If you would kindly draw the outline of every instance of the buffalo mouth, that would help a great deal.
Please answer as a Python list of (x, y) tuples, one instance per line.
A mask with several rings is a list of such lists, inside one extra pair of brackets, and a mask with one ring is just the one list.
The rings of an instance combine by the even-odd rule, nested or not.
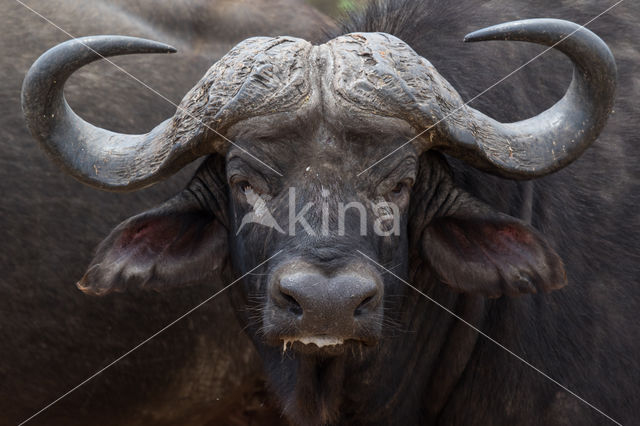
[(350, 351), (360, 351), (366, 347), (373, 346), (376, 342), (372, 339), (348, 338), (326, 335), (317, 335), (315, 336), (285, 337), (278, 339), (282, 346), (283, 353), (290, 351), (297, 353), (306, 355), (329, 356), (337, 356), (342, 355)]

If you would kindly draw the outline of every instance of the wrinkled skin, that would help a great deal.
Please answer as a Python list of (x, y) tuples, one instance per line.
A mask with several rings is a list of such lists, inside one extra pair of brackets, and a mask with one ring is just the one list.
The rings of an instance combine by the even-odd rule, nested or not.
[[(356, 121), (334, 105), (315, 100), (296, 113), (300, 121), (288, 122), (289, 116), (267, 116), (241, 121), (228, 130), (228, 136), (281, 172), (282, 178), (232, 147), (224, 160), (215, 156), (206, 161), (193, 183), (228, 182), (227, 197), (213, 203), (204, 189), (198, 198), (210, 200), (203, 204), (229, 205), (229, 213), (218, 217), (229, 231), (229, 251), (236, 275), (252, 272), (232, 294), (241, 321), (258, 347), (273, 389), (287, 418), (295, 423), (384, 423), (503, 424), (599, 424), (604, 417), (528, 368), (440, 308), (359, 257), (357, 250), (386, 266), (426, 294), (551, 375), (623, 422), (634, 417), (639, 403), (632, 401), (634, 378), (622, 373), (607, 381), (600, 363), (604, 356), (615, 371), (631, 370), (630, 358), (638, 330), (625, 326), (626, 334), (617, 332), (633, 310), (611, 300), (596, 273), (585, 274), (584, 254), (597, 252), (597, 264), (620, 265), (616, 277), (605, 281), (624, 290), (631, 307), (637, 305), (637, 297), (630, 287), (636, 276), (631, 213), (625, 223), (603, 221), (604, 211), (590, 226), (598, 233), (585, 233), (581, 226), (591, 222), (582, 213), (593, 199), (611, 193), (604, 180), (594, 182), (591, 175), (607, 157), (625, 165), (617, 150), (631, 142), (618, 140), (618, 148), (595, 148), (567, 171), (527, 185), (487, 176), (431, 151), (419, 157), (410, 145), (359, 179), (352, 177), (362, 158), (378, 158), (414, 134), (415, 130), (382, 118), (365, 123), (365, 136), (351, 129)], [(349, 340), (343, 347), (320, 349), (294, 342), (283, 354), (283, 345), (290, 337), (312, 335), (319, 331), (291, 317), (298, 307), (272, 290), (285, 268), (295, 260), (305, 272), (331, 277), (346, 269), (363, 271), (384, 283), (384, 320), (373, 312), (365, 326), (340, 336)], [(254, 224), (236, 235), (242, 217), (250, 210), (243, 195), (247, 188), (270, 197), (268, 204), (278, 222), (287, 228), (286, 189), (293, 185), (306, 201), (322, 199), (322, 188), (330, 189), (332, 203), (358, 200), (365, 203), (377, 195), (391, 197), (397, 184), (403, 182), (400, 238), (359, 237), (356, 221), (349, 225), (346, 238), (309, 238), (302, 232), (292, 239)], [(499, 89), (481, 104), (506, 120), (514, 120), (540, 109), (543, 99), (521, 97), (527, 76), (519, 76), (522, 86)], [(462, 85), (469, 74), (456, 72), (460, 60), (428, 45), (422, 49), (435, 65), (449, 66), (446, 76)], [(608, 199), (609, 209), (624, 211), (633, 204), (633, 197)], [(517, 65), (524, 48), (504, 47), (499, 51)], [(500, 110), (500, 99), (519, 96), (518, 110)], [(615, 238), (602, 253), (600, 235), (606, 228)], [(609, 338), (578, 332), (587, 327), (610, 331)], [(537, 295), (492, 301), (483, 296), (508, 296), (537, 291)], [(322, 212), (311, 210), (305, 217), (317, 227)], [(565, 269), (572, 285), (553, 294), (542, 293), (563, 286)], [(376, 185), (399, 165), (399, 170), (388, 185)], [(446, 16), (436, 19), (426, 27), (441, 28), (448, 23)], [(628, 186), (637, 185), (636, 174), (626, 174), (622, 180)], [(624, 399), (620, 404), (598, 392), (598, 388)], [(566, 222), (567, 205), (576, 209), (576, 219)], [(485, 71), (486, 87), (493, 81), (496, 71)], [(628, 60), (623, 56), (620, 73), (626, 77)], [(623, 94), (621, 101), (625, 111), (633, 110)], [(581, 371), (589, 371), (593, 376), (580, 382)], [(546, 232), (543, 236), (528, 225), (528, 221)], [(552, 85), (559, 91), (565, 82), (555, 80)], [(255, 265), (278, 255), (255, 271)], [(581, 319), (596, 316), (602, 322)]]
[[(333, 91), (339, 55), (351, 39), (347, 37), (315, 48), (298, 39), (255, 39), (242, 44), (211, 69), (204, 81), (226, 72), (225, 66), (236, 72), (237, 57), (257, 45), (264, 61), (245, 83), (232, 82), (241, 88), (229, 103), (213, 97), (217, 109), (206, 107), (207, 114), (234, 116), (237, 110), (253, 117), (237, 122), (224, 132), (235, 141), (224, 159), (216, 154), (208, 158), (185, 191), (162, 206), (121, 223), (102, 244), (78, 287), (91, 295), (142, 287), (159, 289), (212, 279), (229, 252), (235, 275), (244, 277), (241, 290), (234, 289), (235, 307), (267, 366), (266, 370), (290, 421), (321, 424), (364, 418), (367, 405), (345, 403), (344, 384), (350, 382), (353, 394), (363, 384), (353, 371), (363, 369), (374, 377), (380, 368), (367, 371), (367, 364), (386, 361), (395, 343), (387, 334), (392, 323), (402, 330), (408, 323), (393, 300), (406, 297), (407, 287), (397, 280), (409, 278), (410, 252), (428, 261), (433, 277), (457, 292), (494, 297), (544, 292), (562, 287), (566, 281), (561, 261), (542, 236), (521, 221), (499, 213), (455, 185), (445, 160), (433, 151), (419, 156), (416, 145), (401, 145), (417, 131), (401, 119), (363, 114), (368, 104), (353, 105)], [(397, 207), (398, 235), (378, 236), (372, 229), (383, 217), (372, 205), (382, 198)], [(251, 197), (263, 197), (264, 207), (289, 233), (251, 224), (244, 228), (244, 219), (250, 213), (260, 214)], [(365, 207), (365, 216), (346, 215), (344, 236), (336, 231), (338, 203), (357, 202)], [(362, 158), (380, 158), (395, 147), (400, 147), (396, 156), (356, 176)], [(273, 73), (268, 54), (278, 58), (281, 51), (289, 53), (284, 59), (295, 65), (277, 64), (280, 69), (293, 70), (288, 78)], [(195, 88), (183, 101), (200, 105), (212, 97)], [(285, 112), (261, 114), (273, 91), (279, 95), (270, 105)], [(398, 390), (391, 386), (375, 391), (384, 400)], [(391, 405), (383, 417), (400, 415), (401, 406)], [(372, 261), (392, 268), (397, 276), (378, 270)], [(300, 208), (306, 219), (297, 226), (294, 218)], [(393, 98), (379, 108), (393, 110)], [(224, 93), (224, 83), (219, 82), (214, 90)], [(352, 39), (381, 37), (372, 35), (355, 35)], [(327, 232), (319, 232), (326, 220)], [(290, 148), (304, 146), (298, 153)], [(296, 203), (290, 200), (295, 189)]]
[[(123, 223), (101, 244), (94, 262), (125, 254), (133, 265), (161, 264), (171, 283), (195, 268), (180, 269), (189, 258), (180, 257), (183, 242), (202, 259), (216, 255), (210, 269), (224, 269), (224, 252), (230, 253), (234, 276), (239, 276), (277, 253), (282, 252), (231, 291), (240, 318), (261, 354), (272, 388), (289, 420), (302, 424), (344, 423), (541, 424), (601, 424), (604, 418), (397, 280), (374, 267), (354, 250), (360, 250), (555, 378), (624, 424), (637, 417), (639, 404), (633, 390), (638, 380), (631, 357), (639, 333), (632, 320), (639, 300), (631, 285), (637, 280), (637, 220), (632, 208), (639, 179), (620, 153), (633, 157), (633, 136), (626, 121), (619, 117), (600, 140), (615, 140), (615, 145), (598, 144), (574, 165), (556, 175), (535, 182), (533, 201), (526, 195), (531, 186), (484, 175), (434, 151), (418, 156), (411, 145), (360, 178), (351, 177), (365, 166), (361, 159), (378, 158), (413, 135), (416, 130), (386, 119), (364, 124), (376, 139), (351, 130), (354, 122), (347, 114), (327, 114), (333, 109), (314, 101), (300, 122), (291, 124), (281, 117), (262, 117), (237, 123), (226, 134), (284, 174), (279, 177), (232, 148), (224, 159), (216, 155), (207, 159), (185, 191), (165, 205)], [(353, 331), (352, 342), (339, 352), (304, 347), (296, 343), (283, 354), (282, 338), (304, 330), (304, 323), (297, 324), (270, 290), (280, 267), (303, 257), (305, 270), (320, 270), (327, 275), (349, 268), (383, 282), (385, 318), (371, 314), (365, 331)], [(379, 195), (399, 200), (401, 230), (399, 238), (360, 237), (357, 222), (349, 218), (346, 239), (286, 237), (255, 225), (236, 235), (239, 221), (249, 209), (244, 196), (247, 186), (271, 197), (269, 204), (284, 227), (287, 215), (283, 189), (293, 186), (307, 199), (320, 197), (318, 189), (327, 186), (333, 195), (330, 202), (357, 200), (367, 202)], [(482, 101), (485, 109), (512, 119), (520, 113), (526, 116), (551, 100), (521, 95), (524, 85), (498, 90)], [(487, 84), (495, 80), (495, 69), (482, 74), (459, 72), (460, 59), (427, 37), (428, 43), (413, 45), (459, 87), (465, 87), (464, 77)], [(620, 53), (623, 92), (617, 113), (627, 118), (631, 110), (630, 64), (637, 63), (637, 51), (611, 40)], [(90, 275), (82, 284), (87, 292), (120, 284), (151, 286), (164, 280), (145, 281), (145, 275), (130, 274), (125, 281)], [(422, 17), (430, 30), (460, 29), (444, 16), (430, 19)], [(163, 253), (178, 254), (171, 259), (153, 257), (167, 232), (178, 237)], [(570, 285), (549, 295), (538, 290), (554, 290), (564, 284), (564, 273), (557, 256), (563, 258)], [(538, 295), (492, 300), (484, 298), (535, 291)], [(499, 52), (516, 61), (521, 51), (502, 47)], [(594, 172), (613, 160), (620, 166), (601, 175)], [(518, 99), (515, 110), (503, 109), (504, 99)], [(510, 11), (494, 7), (489, 9), (492, 24), (498, 11), (508, 16)], [(306, 217), (317, 226), (321, 213), (311, 210)], [(624, 182), (626, 190), (612, 191), (613, 182)], [(141, 247), (151, 248), (151, 257), (136, 250)], [(206, 276), (212, 271), (204, 269), (194, 275)], [(611, 218), (612, 210), (624, 220)]]
[[(383, 156), (389, 146), (408, 139), (410, 132), (391, 119), (385, 127), (375, 122), (378, 145), (350, 130), (348, 117), (344, 116), (340, 132), (329, 132), (332, 123), (321, 123), (315, 129), (284, 125), (286, 132), (267, 124), (282, 121), (269, 117), (238, 124), (231, 134), (256, 156), (272, 159), (272, 165), (285, 176), (280, 178), (237, 149), (231, 149), (227, 156), (226, 177), (229, 183), (231, 220), (230, 251), (238, 274), (247, 273), (263, 260), (280, 253), (264, 267), (244, 279), (242, 292), (234, 291), (236, 308), (260, 352), (273, 386), (280, 397), (287, 415), (293, 422), (318, 424), (347, 419), (362, 421), (405, 415), (413, 419), (408, 401), (383, 412), (374, 411), (375, 401), (388, 400), (400, 389), (391, 386), (379, 387), (381, 366), (390, 363), (411, 363), (412, 351), (394, 350), (395, 346), (406, 347), (407, 341), (400, 340), (412, 311), (397, 302), (408, 299), (417, 304), (405, 285), (390, 274), (382, 274), (359, 251), (388, 267), (401, 278), (409, 279), (409, 252), (416, 253), (433, 250), (442, 254), (439, 271), (449, 283), (474, 283), (480, 293), (494, 296), (532, 291), (516, 287), (520, 281), (509, 277), (510, 270), (501, 270), (497, 276), (473, 267), (453, 273), (466, 260), (436, 244), (458, 244), (447, 235), (431, 235), (446, 226), (459, 227), (470, 238), (478, 232), (476, 251), (465, 252), (487, 268), (491, 267), (478, 251), (495, 249), (496, 268), (508, 267), (526, 275), (526, 264), (537, 265), (529, 286), (561, 286), (565, 279), (557, 274), (562, 270), (556, 255), (536, 233), (518, 220), (499, 215), (454, 185), (447, 165), (438, 154), (428, 153), (419, 158), (411, 146), (394, 159), (374, 169), (359, 179), (350, 179), (362, 156)], [(321, 349), (296, 343), (283, 355), (283, 338), (328, 333), (340, 334), (343, 330), (324, 326), (321, 317), (312, 325), (294, 321), (273, 293), (274, 280), (281, 278), (280, 270), (292, 263), (297, 271), (318, 270), (327, 275), (344, 273), (345, 269), (366, 271), (384, 282), (384, 317), (381, 309), (371, 313), (370, 318), (360, 314), (357, 327), (342, 336), (348, 342), (342, 347)], [(299, 201), (296, 212), (308, 201), (319, 197), (318, 188), (331, 189), (329, 204), (358, 200), (367, 206), (379, 193), (400, 207), (402, 230), (399, 237), (382, 237), (360, 236), (359, 218), (347, 217), (346, 236), (335, 235), (310, 237), (298, 224), (296, 236), (284, 236), (271, 229), (256, 225), (236, 235), (240, 220), (250, 209), (242, 192), (247, 185), (272, 196), (268, 204), (278, 222), (288, 224), (288, 187), (295, 187)], [(222, 159), (212, 156), (197, 174), (197, 181), (211, 181), (206, 178)], [(311, 208), (305, 216), (312, 229), (321, 230), (321, 210)], [(461, 301), (462, 312), (477, 316), (482, 300)], [(509, 229), (523, 236), (523, 240), (513, 238), (507, 248), (497, 235)], [(286, 155), (286, 146), (305, 141), (307, 153)], [(457, 350), (470, 350), (474, 338), (465, 330), (453, 327), (468, 341)], [(258, 136), (274, 132), (288, 135), (284, 141)], [(351, 395), (368, 395), (356, 404), (350, 404)], [(512, 258), (514, 252), (531, 256), (525, 259)], [(367, 217), (370, 228), (375, 213), (370, 210)], [(483, 226), (489, 228), (482, 235), (475, 229)], [(429, 278), (427, 270), (418, 275)], [(421, 326), (427, 329), (433, 325), (428, 323)]]
[[(14, 425), (22, 421), (211, 295), (215, 283), (168, 291), (165, 295), (140, 291), (101, 298), (87, 297), (74, 286), (86, 269), (98, 245), (117, 222), (159, 204), (181, 190), (198, 166), (188, 168), (173, 179), (132, 195), (93, 191), (62, 173), (32, 141), (20, 111), (20, 86), (30, 65), (45, 50), (69, 37), (13, 0), (1, 0), (0, 5), (2, 69), (0, 109), (0, 183), (2, 224), (0, 228), (0, 354), (0, 425)], [(271, 420), (259, 362), (249, 339), (244, 337), (224, 294), (219, 303), (206, 305), (175, 327), (128, 357), (34, 419), (32, 424), (128, 424), (246, 424), (250, 421), (268, 424)], [(197, 1), (138, 1), (114, 2), (111, 1), (24, 1), (72, 35), (119, 34), (161, 39), (180, 49), (173, 57), (143, 56), (114, 59), (116, 63), (174, 102), (179, 101), (208, 68), (234, 44), (250, 36), (286, 33), (312, 40), (326, 28), (326, 18), (306, 6), (290, 1), (240, 3)], [(92, 122), (117, 131), (133, 132), (145, 130), (172, 114), (173, 106), (106, 62), (87, 67), (73, 76), (66, 89), (67, 99), (81, 115)], [(201, 25), (220, 20), (221, 25)], [(229, 323), (222, 329), (216, 324)]]

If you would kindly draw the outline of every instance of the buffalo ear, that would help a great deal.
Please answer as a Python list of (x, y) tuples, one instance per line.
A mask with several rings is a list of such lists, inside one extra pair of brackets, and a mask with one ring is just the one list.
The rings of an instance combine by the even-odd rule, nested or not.
[(512, 217), (496, 212), (490, 214), (466, 216), (448, 216), (435, 219), (425, 230), (422, 241), (423, 254), (435, 272), (443, 282), (459, 292), (481, 294), (491, 297), (498, 297), (502, 295), (514, 296), (527, 293), (548, 292), (563, 287), (567, 282), (566, 275), (561, 259), (540, 234), (531, 227)]
[(209, 212), (202, 209), (184, 192), (159, 207), (130, 218), (118, 225), (99, 246), (96, 254), (84, 276), (77, 284), (78, 288), (89, 294), (100, 295), (137, 288), (158, 290), (207, 282), (218, 274), (227, 257), (227, 228)]

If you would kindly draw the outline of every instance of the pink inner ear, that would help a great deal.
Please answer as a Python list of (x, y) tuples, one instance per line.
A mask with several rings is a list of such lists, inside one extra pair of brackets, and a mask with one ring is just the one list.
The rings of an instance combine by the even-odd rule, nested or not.
[[(509, 257), (534, 255), (536, 251), (534, 235), (520, 224), (506, 223), (498, 223), (475, 220), (465, 220), (449, 218), (445, 220), (439, 221), (436, 232), (444, 239), (446, 243), (459, 252), (462, 257), (475, 261), (486, 260), (507, 261)], [(495, 256), (505, 256), (501, 259)]]
[(484, 232), (489, 236), (493, 235), (496, 242), (509, 241), (525, 245), (533, 244), (533, 235), (521, 226), (517, 226), (508, 224), (497, 227), (492, 223)]
[(533, 235), (524, 228), (518, 225), (506, 224), (492, 224), (483, 225), (479, 236), (483, 241), (479, 245), (486, 245), (485, 254), (490, 257), (500, 256), (495, 261), (513, 262), (515, 257), (523, 257), (531, 263), (536, 263), (535, 256), (539, 253), (533, 239)]
[(166, 256), (172, 256), (176, 257), (189, 256), (209, 239), (215, 238), (215, 234), (220, 232), (220, 227), (213, 225), (215, 221), (208, 217), (193, 213), (181, 213), (183, 214), (164, 215), (142, 218), (124, 227), (112, 248), (119, 255), (154, 256), (162, 253)]
[(176, 236), (180, 225), (177, 220), (170, 217), (163, 217), (146, 220), (129, 228), (127, 228), (123, 231), (116, 246), (120, 249), (132, 248), (132, 246), (144, 246), (154, 252), (160, 252), (169, 245)]

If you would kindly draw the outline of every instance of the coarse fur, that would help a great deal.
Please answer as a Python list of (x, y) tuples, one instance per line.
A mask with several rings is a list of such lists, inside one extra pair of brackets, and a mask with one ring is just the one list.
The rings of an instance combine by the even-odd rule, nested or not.
[[(609, 43), (618, 61), (620, 81), (615, 113), (597, 142), (576, 162), (554, 175), (524, 183), (489, 176), (438, 152), (418, 153), (410, 146), (368, 172), (363, 179), (343, 179), (366, 159), (373, 161), (412, 136), (408, 128), (392, 120), (356, 121), (347, 116), (322, 115), (310, 107), (294, 119), (262, 117), (246, 120), (230, 128), (226, 135), (282, 171), (282, 179), (258, 166), (237, 149), (207, 158), (186, 190), (162, 206), (125, 221), (100, 245), (91, 268), (80, 285), (86, 292), (101, 293), (139, 287), (157, 288), (211, 279), (211, 273), (238, 276), (281, 250), (280, 258), (252, 274), (230, 292), (239, 319), (259, 351), (271, 388), (288, 420), (297, 424), (601, 424), (605, 417), (442, 309), (446, 307), (624, 425), (639, 416), (640, 403), (634, 389), (640, 381), (633, 359), (640, 337), (634, 317), (640, 301), (634, 287), (638, 280), (638, 173), (633, 170), (639, 151), (634, 147), (638, 89), (636, 73), (639, 55), (632, 42), (637, 31), (638, 5), (623, 5), (593, 23), (592, 29)], [(541, 16), (558, 17), (584, 23), (605, 7), (588, 1), (572, 6), (542, 3), (526, 6), (499, 1), (421, 2), (401, 0), (374, 4), (347, 23), (342, 31), (382, 31), (395, 34), (428, 60), (468, 100), (539, 52), (539, 48), (508, 42), (462, 45), (462, 36), (472, 30), (514, 19)], [(271, 292), (271, 278), (288, 262), (304, 261), (323, 271), (370, 267), (355, 251), (369, 255), (437, 302), (440, 307), (390, 274), (383, 274), (385, 303), (382, 316), (375, 312), (352, 337), (366, 341), (373, 335), (374, 345), (350, 344), (341, 352), (306, 351), (298, 346), (282, 353), (281, 336), (306, 330), (281, 308)], [(320, 199), (321, 188), (331, 190), (331, 204), (340, 199), (368, 200), (373, 192), (393, 196), (402, 211), (401, 235), (389, 238), (360, 238), (355, 218), (348, 216), (346, 238), (291, 237), (262, 229), (236, 234), (240, 219), (249, 209), (242, 194), (247, 186), (274, 196), (269, 202), (276, 219), (286, 218), (283, 187), (298, 187), (298, 210), (305, 201)], [(475, 100), (473, 106), (504, 122), (530, 117), (552, 104), (566, 87), (570, 73), (566, 58), (550, 52)], [(312, 209), (308, 216), (311, 225), (320, 225), (322, 212)], [(396, 181), (413, 183), (389, 192), (391, 174)], [(230, 231), (228, 245), (221, 227)]]
[[(95, 191), (68, 177), (49, 160), (25, 127), (20, 106), (20, 89), (27, 70), (39, 54), (70, 37), (14, 0), (1, 0), (0, 5), (2, 69), (0, 111), (0, 191), (2, 198), (0, 205), (0, 323), (0, 425), (18, 424), (219, 290), (223, 280), (185, 289), (168, 290), (164, 293), (134, 291), (100, 298), (86, 296), (73, 285), (83, 274), (98, 245), (116, 222), (158, 205), (178, 192), (195, 172), (197, 165), (154, 187), (128, 195)], [(97, 425), (204, 424), (210, 421), (220, 424), (270, 423), (274, 410), (269, 410), (255, 351), (235, 320), (224, 294), (215, 303), (209, 303), (133, 353), (33, 419), (32, 424), (63, 425), (92, 423)], [(217, 59), (236, 43), (250, 36), (289, 34), (312, 40), (322, 35), (329, 19), (298, 1), (114, 1), (32, 0), (23, 2), (72, 35), (121, 34), (162, 40), (179, 48), (173, 56), (156, 55), (116, 58), (112, 61), (173, 102), (177, 102)], [(146, 131), (173, 113), (174, 106), (105, 61), (84, 68), (72, 77), (64, 94), (81, 117), (111, 130), (134, 133)]]
[[(608, 415), (624, 424), (637, 417), (640, 407), (633, 388), (639, 379), (632, 354), (637, 352), (639, 331), (633, 320), (640, 298), (635, 288), (638, 281), (638, 173), (633, 169), (638, 153), (635, 144), (638, 52), (632, 42), (638, 15), (637, 5), (625, 5), (594, 22), (589, 28), (603, 34), (617, 58), (620, 80), (615, 112), (601, 137), (583, 157), (559, 173), (531, 182), (516, 182), (485, 175), (449, 157), (454, 183), (497, 210), (526, 220), (539, 230), (563, 260), (570, 285), (553, 293), (487, 301), (477, 296), (457, 296), (433, 278), (433, 268), (418, 255), (419, 247), (410, 246), (409, 282), (471, 322), (493, 338)], [(288, 358), (264, 356), (273, 388), (283, 401), (285, 413), (297, 423), (356, 423), (459, 424), (602, 424), (607, 418), (421, 296), (413, 293), (405, 295), (386, 312), (402, 332), (364, 362), (335, 361), (330, 365), (301, 360), (296, 370)], [(525, 17), (546, 16), (564, 18), (584, 23), (602, 11), (604, 5), (584, 2), (572, 7), (553, 4), (513, 5), (502, 2), (398, 2), (374, 6), (345, 26), (344, 31), (387, 31), (408, 42), (416, 51), (429, 60), (468, 100), (540, 52), (541, 48), (515, 43), (489, 43), (467, 47), (460, 42), (465, 33), (492, 24)], [(550, 106), (567, 84), (570, 69), (565, 59), (551, 52), (474, 101), (475, 107), (505, 122), (526, 118)], [(414, 210), (409, 235), (415, 240), (430, 217), (420, 217)], [(444, 266), (450, 270), (463, 267), (454, 263)], [(623, 31), (607, 31), (612, 26)]]
[[(637, 210), (640, 194), (640, 176), (634, 165), (637, 161), (638, 71), (640, 53), (632, 41), (638, 36), (639, 5), (624, 2), (587, 26), (603, 37), (613, 51), (618, 66), (619, 86), (614, 112), (599, 139), (578, 161), (556, 174), (522, 184), (482, 174), (450, 158), (456, 182), (483, 201), (507, 214), (528, 218), (564, 260), (569, 283), (564, 289), (548, 294), (513, 299), (505, 298), (486, 302), (483, 331), (624, 425), (640, 415), (640, 404), (633, 389), (640, 380), (631, 355), (638, 352), (640, 331), (632, 319), (640, 301), (636, 287), (640, 279), (638, 236), (640, 220)], [(532, 17), (566, 18), (583, 25), (615, 2), (536, 2), (529, 4), (500, 1), (419, 2), (401, 1), (374, 2), (365, 13), (354, 15), (342, 31), (386, 31), (400, 37), (434, 65), (467, 101), (542, 51), (534, 46), (503, 42), (463, 45), (460, 40), (467, 33), (491, 24)], [(431, 419), (446, 424), (603, 424), (605, 418), (486, 339), (479, 337), (472, 357), (449, 399), (443, 402), (442, 389), (435, 385), (423, 394), (423, 407), (431, 407), (437, 400), (441, 409)], [(517, 121), (536, 113), (552, 104), (567, 84), (570, 69), (565, 59), (550, 51), (473, 101), (471, 105), (503, 121)], [(415, 275), (413, 283), (422, 289), (420, 277)], [(446, 373), (440, 370), (434, 377), (440, 381)], [(532, 201), (527, 201), (526, 191), (532, 191)]]

